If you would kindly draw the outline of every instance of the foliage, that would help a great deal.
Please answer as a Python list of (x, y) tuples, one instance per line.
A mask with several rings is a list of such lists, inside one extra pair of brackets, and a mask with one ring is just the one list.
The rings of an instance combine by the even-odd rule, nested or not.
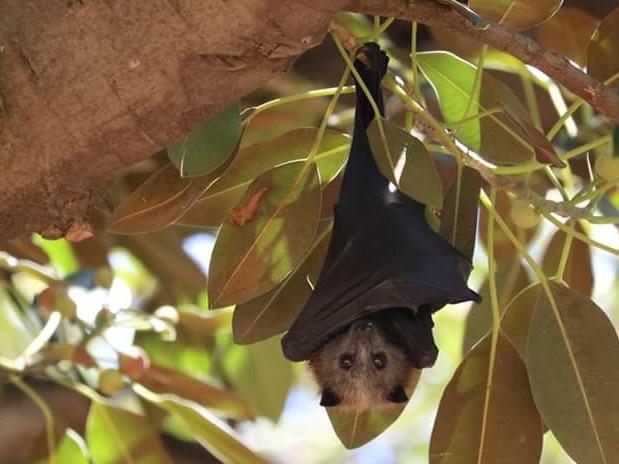
[[(45, 408), (24, 380), (37, 375), (72, 389), (92, 400), (84, 435), (66, 427), (57, 434), (54, 416), (46, 413), (46, 450), (39, 462), (172, 462), (158, 431), (194, 439), (222, 462), (259, 462), (263, 459), (241, 442), (231, 424), (261, 415), (277, 421), (293, 379), (292, 367), (282, 359), (275, 336), (287, 330), (309, 296), (326, 251), (341, 172), (349, 146), (350, 106), (342, 103), (352, 69), (349, 53), (358, 41), (379, 40), (391, 51), (391, 69), (383, 84), (388, 93), (388, 118), (376, 120), (367, 131), (381, 170), (405, 193), (428, 205), (427, 221), (465, 255), (474, 254), (483, 302), (470, 310), (464, 324), (462, 359), (442, 393), (429, 447), (431, 463), (540, 462), (544, 433), (552, 433), (569, 456), (580, 463), (609, 463), (619, 454), (619, 404), (614, 391), (619, 381), (619, 338), (608, 314), (618, 295), (609, 291), (603, 308), (591, 299), (598, 282), (592, 259), (602, 251), (616, 259), (619, 250), (597, 235), (616, 236), (619, 219), (617, 127), (593, 113), (589, 105), (539, 72), (504, 53), (482, 45), (455, 44), (442, 32), (437, 50), (418, 52), (416, 23), (408, 50), (385, 39), (393, 19), (369, 21), (353, 14), (339, 14), (331, 35), (345, 68), (337, 86), (284, 95), (250, 107), (245, 101), (231, 105), (168, 149), (169, 157), (127, 194), (130, 175), (109, 193), (117, 205), (108, 221), (112, 235), (77, 244), (15, 241), (0, 256), (0, 375)], [(619, 74), (619, 8), (599, 22), (582, 11), (562, 6), (561, 0), (469, 1), (481, 18), (461, 10), (481, 28), (492, 20), (515, 30), (533, 29), (541, 45), (587, 67), (589, 74), (613, 87)], [(335, 431), (345, 447), (358, 447), (382, 433), (402, 411), (352, 416), (328, 410)], [(217, 232), (207, 284), (182, 249), (182, 242), (196, 231)], [(121, 287), (133, 296), (122, 305), (116, 303)], [(125, 265), (108, 266), (110, 256), (121, 256)]]

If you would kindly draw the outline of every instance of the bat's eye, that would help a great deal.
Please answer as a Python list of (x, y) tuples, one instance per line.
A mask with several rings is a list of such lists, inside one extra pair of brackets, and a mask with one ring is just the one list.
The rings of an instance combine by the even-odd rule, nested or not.
[(374, 354), (372, 360), (374, 365), (377, 370), (381, 370), (385, 368), (388, 362), (388, 360), (386, 354), (382, 352), (381, 352)]
[(347, 353), (343, 354), (339, 357), (339, 365), (341, 369), (345, 370), (349, 370), (352, 368), (354, 361), (354, 357), (352, 354)]

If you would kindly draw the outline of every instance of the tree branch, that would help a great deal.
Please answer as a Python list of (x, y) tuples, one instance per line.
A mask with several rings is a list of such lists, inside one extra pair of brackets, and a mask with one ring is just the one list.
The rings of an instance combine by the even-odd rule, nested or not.
[(457, 32), (505, 52), (538, 69), (563, 86), (586, 101), (601, 114), (615, 122), (619, 122), (619, 100), (615, 91), (575, 67), (564, 57), (541, 47), (536, 41), (519, 33), (511, 31), (497, 24), (489, 24), (483, 28), (477, 27), (469, 20), (451, 8), (439, 4), (432, 1), (420, 0), (415, 1), (405, 0), (358, 0), (350, 3), (349, 9), (360, 13), (385, 16), (391, 16), (421, 23), (431, 26)]

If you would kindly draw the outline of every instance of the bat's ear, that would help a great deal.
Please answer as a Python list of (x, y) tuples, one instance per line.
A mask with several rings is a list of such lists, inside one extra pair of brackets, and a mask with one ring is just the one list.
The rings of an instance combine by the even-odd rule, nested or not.
[(404, 403), (408, 401), (408, 397), (404, 388), (402, 384), (398, 384), (398, 385), (394, 387), (388, 395), (386, 399), (390, 402), (395, 403)]
[(320, 405), (324, 407), (331, 407), (336, 406), (340, 404), (342, 400), (338, 395), (329, 388), (325, 388), (322, 393), (321, 402), (320, 400)]

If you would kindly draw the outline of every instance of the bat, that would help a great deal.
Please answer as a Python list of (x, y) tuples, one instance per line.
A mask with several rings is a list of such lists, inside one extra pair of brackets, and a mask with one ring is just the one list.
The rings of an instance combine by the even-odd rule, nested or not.
[(356, 112), (349, 159), (345, 168), (339, 198), (334, 208), (334, 223), (325, 261), (311, 296), (282, 340), (284, 356), (293, 361), (308, 361), (322, 392), (321, 405), (361, 411), (409, 401), (404, 387), (413, 370), (433, 366), (438, 354), (432, 332), (433, 325), (432, 314), (447, 304), (471, 300), (480, 301), (479, 295), (467, 287), (467, 281), (472, 263), (429, 227), (424, 216), (425, 206), (390, 186), (390, 182), (378, 169), (365, 131), (374, 118), (384, 116), (384, 102), (380, 86), (387, 69), (388, 58), (376, 43), (365, 43), (357, 52), (354, 66), (381, 114), (376, 116), (368, 97), (360, 84), (356, 81)]

